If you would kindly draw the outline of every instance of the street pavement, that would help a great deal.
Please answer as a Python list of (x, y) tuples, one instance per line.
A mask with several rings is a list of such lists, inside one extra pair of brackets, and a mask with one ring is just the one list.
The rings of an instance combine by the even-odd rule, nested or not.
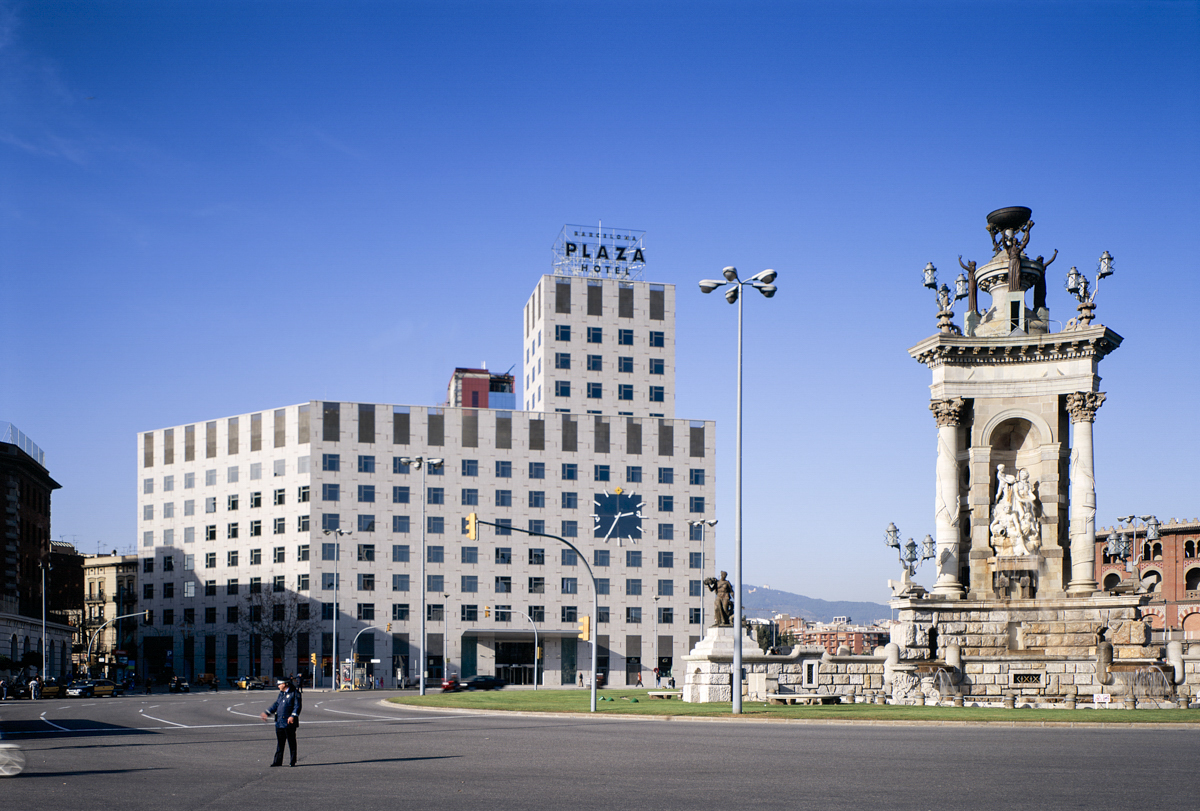
[(834, 725), (522, 716), (415, 711), (379, 705), (389, 691), (341, 694), (307, 691), (299, 734), (299, 768), (269, 768), (275, 745), (273, 727), (257, 718), (275, 697), (272, 691), (214, 693), (0, 703), (0, 734), (23, 750), (28, 764), (21, 776), (0, 779), (0, 807), (6, 811), (40, 811), (53, 808), (120, 809), (287, 809), (352, 808), (515, 809), (835, 809), (1195, 809), (1200, 731), (1190, 728), (1043, 728)]

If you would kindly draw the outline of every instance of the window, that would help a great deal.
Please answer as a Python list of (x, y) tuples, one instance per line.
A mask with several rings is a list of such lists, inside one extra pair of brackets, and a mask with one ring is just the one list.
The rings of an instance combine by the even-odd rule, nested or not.
[(442, 517), (429, 516), (427, 519), (427, 525), (426, 529), (428, 534), (444, 534), (444, 518)]
[(477, 605), (467, 605), (465, 604), (460, 607), (460, 619), (464, 622), (478, 622), (478, 609)]
[(193, 516), (195, 513), (195, 501), (191, 499), (183, 501), (183, 512), (184, 516)]
[(570, 397), (570, 381), (556, 380), (555, 383), (555, 395), (559, 397)]
[(608, 578), (596, 578), (596, 586), (597, 594), (606, 595), (610, 594), (610, 582)]
[(410, 576), (407, 574), (393, 574), (392, 579), (392, 590), (397, 591), (406, 592), (410, 590)]
[(673, 502), (674, 504), (673, 496), (667, 495), (660, 495), (658, 498), (658, 510), (661, 512), (673, 512)]
[(279, 489), (275, 489), (273, 493), (273, 504), (276, 506), (284, 505), (286, 501), (285, 493), (285, 489), (281, 488)]
[(261, 491), (250, 493), (249, 504), (250, 508), (261, 508), (262, 504), (262, 495)]
[(375, 576), (371, 573), (359, 573), (357, 576), (357, 580), (358, 590), (363, 591), (373, 591), (375, 588)]
[(512, 504), (512, 490), (497, 490), (495, 493), (495, 506), (500, 507), (510, 507)]
[(217, 480), (217, 473), (216, 469), (210, 469), (205, 471), (205, 485), (210, 486), (215, 485)]
[(406, 545), (392, 545), (392, 562), (409, 562), (410, 557), (409, 546), (405, 544)]
[(601, 383), (595, 382), (588, 382), (586, 385), (586, 396), (591, 399), (600, 399), (603, 395), (603, 387)]
[(361, 603), (357, 605), (357, 620), (374, 620), (375, 616), (375, 608), (373, 603)]
[(340, 501), (340, 486), (335, 483), (322, 483), (322, 500), (327, 501)]
[[(272, 582), (272, 591), (277, 593), (285, 591), (285, 575), (274, 575)], [(278, 613), (285, 608), (282, 604), (275, 604), (275, 613)]]
[(478, 460), (472, 459), (462, 459), (462, 475), (473, 477), (478, 476)]
[(564, 623), (578, 623), (578, 611), (576, 606), (561, 606), (561, 621)]
[(658, 621), (660, 625), (669, 624), (673, 624), (673, 607), (658, 607)]
[(375, 473), (375, 457), (372, 455), (358, 455), (358, 473)]
[(215, 497), (206, 497), (205, 502), (205, 513), (215, 513), (217, 510)]
[(689, 484), (697, 486), (703, 486), (705, 483), (705, 471), (702, 469), (690, 469), (689, 474)]
[(250, 549), (249, 561), (251, 565), (261, 565), (262, 555), (262, 551), (260, 548)]
[(701, 622), (701, 608), (689, 608), (689, 624), (699, 625)]
[(153, 599), (154, 595), (154, 584), (150, 583), (144, 583), (143, 586), (143, 598), (148, 600)]
[(661, 348), (665, 346), (665, 333), (661, 331), (649, 331), (649, 346), (656, 348)]
[(478, 547), (472, 546), (461, 547), (461, 562), (464, 564), (478, 564)]
[(322, 470), (325, 471), (338, 472), (340, 469), (340, 454), (322, 454)]
[(154, 506), (148, 504), (143, 506), (143, 520), (153, 520), (154, 514)]
[(571, 337), (571, 330), (570, 325), (557, 324), (559, 325), (555, 325), (555, 337), (556, 341), (564, 341), (562, 342), (570, 341)]
[(361, 562), (374, 562), (376, 558), (374, 544), (357, 544), (357, 559)]
[(499, 460), (495, 464), (495, 474), (497, 478), (512, 478), (512, 465), (511, 461)]
[(509, 576), (495, 576), (495, 589), (496, 593), (510, 593), (512, 590), (512, 578)]
[(154, 478), (145, 478), (143, 482), (143, 494), (152, 494), (154, 491)]
[(298, 503), (308, 503), (310, 500), (310, 486), (306, 485), (298, 487)]
[(505, 547), (497, 547), (495, 550), (495, 563), (498, 564), (507, 565), (511, 564), (512, 560), (511, 548)]
[(530, 508), (545, 508), (545, 491), (540, 491), (536, 490), (528, 492), (528, 504)]
[(408, 486), (393, 486), (392, 491), (392, 497), (393, 503), (410, 503), (410, 490)]
[(528, 591), (532, 594), (542, 594), (545, 590), (545, 577), (528, 577)]
[(674, 483), (674, 472), (673, 468), (667, 467), (660, 467), (658, 470), (658, 483), (663, 484), (670, 485)]
[(667, 596), (673, 596), (673, 580), (667, 579), (658, 579), (657, 592), (658, 596), (662, 597)]
[(322, 560), (327, 561), (331, 561), (340, 559), (339, 551), (336, 543), (322, 543)]
[(573, 550), (569, 549), (561, 550), (561, 562), (563, 566), (568, 566), (573, 567), (578, 565), (578, 554)]
[(310, 528), (310, 515), (297, 516), (297, 532), (308, 532)]
[(633, 578), (626, 580), (626, 594), (630, 596), (639, 596), (642, 592), (642, 583), (641, 579)]
[(661, 540), (673, 540), (674, 538), (673, 530), (674, 528), (672, 524), (664, 523), (660, 523), (658, 526), (658, 538)]
[(573, 492), (563, 492), (561, 496), (561, 504), (563, 509), (577, 509), (578, 505), (578, 500), (577, 493)]
[(610, 564), (610, 551), (606, 549), (598, 549), (593, 551), (593, 565), (597, 567), (608, 567)]
[(701, 569), (702, 565), (703, 553), (697, 552), (691, 552), (689, 555), (689, 569)]
[(673, 552), (669, 551), (658, 551), (658, 568), (673, 568)]
[(474, 593), (478, 592), (478, 577), (474, 575), (461, 575), (461, 591), (465, 593)]
[(633, 343), (634, 334), (632, 329), (618, 329), (618, 344), (631, 346)]
[(642, 552), (637, 550), (626, 550), (626, 566), (628, 567), (637, 568), (642, 566)]
[(445, 495), (444, 488), (440, 487), (429, 487), (427, 490), (427, 504), (434, 505), (443, 505), (445, 502)]
[(152, 573), (154, 570), (154, 558), (144, 558), (142, 562), (143, 564), (143, 573)]
[(227, 588), (226, 593), (229, 595), (238, 595), (239, 587), (238, 578), (227, 579)]
[(254, 520), (250, 522), (249, 530), (252, 537), (258, 537), (262, 535), (262, 524), (261, 520)]
[(217, 610), (215, 606), (210, 606), (204, 608), (204, 622), (207, 624), (216, 624)]
[(251, 463), (249, 472), (251, 480), (258, 480), (262, 478), (262, 463)]
[[(310, 586), (310, 578), (309, 574), (305, 573), (297, 575), (297, 590), (302, 591), (307, 591)], [(303, 611), (307, 611), (307, 604), (303, 604), (298, 607)]]
[(195, 485), (195, 473), (184, 473), (184, 489), (194, 489)]
[(540, 605), (536, 606), (532, 605), (528, 607), (528, 614), (532, 622), (537, 623), (545, 622), (545, 607)]
[(262, 577), (251, 577), (249, 584), (249, 593), (253, 594), (257, 594), (261, 593)]
[(163, 558), (163, 562), (162, 571), (166, 572), (170, 571), (174, 571), (173, 560), (173, 556), (168, 555)]
[(590, 354), (586, 356), (586, 366), (588, 371), (603, 371), (602, 359), (604, 356), (596, 354)]
[(640, 624), (642, 612), (640, 607), (626, 607), (626, 624)]
[(444, 563), (444, 546), (438, 545), (432, 545), (427, 547), (427, 562), (432, 563)]
[(627, 466), (626, 471), (626, 482), (631, 483), (638, 483), (642, 482), (642, 468), (639, 466)]
[(571, 520), (563, 520), (561, 526), (561, 535), (565, 538), (571, 538), (578, 537), (578, 525), (577, 521)]
[(373, 503), (375, 500), (375, 489), (374, 485), (358, 485), (358, 501), (361, 503)]
[(499, 623), (502, 622), (507, 623), (512, 621), (511, 610), (511, 605), (495, 605), (495, 621)]
[[(327, 572), (322, 574), (322, 590), (333, 590), (335, 587), (335, 574)], [(340, 574), (336, 579), (340, 586)]]
[(665, 402), (665, 391), (663, 386), (649, 386), (649, 400), (652, 402)]
[(563, 577), (561, 580), (561, 592), (564, 594), (578, 594), (578, 579), (573, 577)]
[(217, 564), (217, 556), (215, 552), (205, 553), (205, 568), (216, 568)]
[(618, 399), (624, 401), (633, 401), (633, 393), (634, 389), (632, 384), (618, 384), (617, 390), (618, 394)]
[(692, 579), (689, 582), (689, 597), (699, 597), (703, 596), (702, 585), (702, 580)]
[(404, 459), (404, 457), (393, 457), (393, 474), (408, 474), (410, 471), (410, 466)]
[(396, 533), (408, 533), (410, 530), (410, 520), (409, 516), (395, 515), (392, 520), (392, 531)]
[(463, 488), (461, 494), (461, 502), (463, 506), (477, 506), (479, 503), (479, 493), (478, 489), (472, 488)]
[(190, 554), (184, 556), (184, 565), (183, 567), (185, 571), (190, 571), (194, 570), (195, 564), (195, 555)]
[(571, 369), (571, 363), (570, 354), (565, 352), (555, 353), (555, 369)]
[(689, 498), (689, 511), (692, 513), (703, 513), (705, 510), (705, 498), (694, 496)]
[(545, 464), (542, 462), (529, 462), (529, 479), (545, 479)]
[(512, 534), (511, 523), (511, 519), (501, 518), (496, 520), (495, 534), (501, 536), (509, 536)]
[(578, 476), (578, 466), (574, 463), (563, 463), (562, 468), (562, 480), (577, 480)]
[(664, 375), (665, 364), (663, 359), (650, 358), (649, 363), (649, 370), (650, 374), (660, 375)]
[(232, 550), (227, 553), (227, 566), (233, 567), (238, 565), (239, 559), (239, 552), (236, 550)]
[(322, 513), (322, 530), (334, 531), (340, 528), (340, 518), (339, 514)]
[(206, 580), (204, 584), (204, 594), (206, 597), (211, 596), (216, 596), (217, 592), (217, 585), (216, 580)]
[(602, 343), (602, 333), (603, 331), (601, 327), (587, 327), (587, 342), (590, 343), (597, 344)]
[(286, 519), (281, 517), (273, 519), (273, 534), (286, 534)]
[(528, 551), (528, 563), (531, 565), (545, 565), (545, 550), (542, 548), (530, 548)]
[(594, 465), (594, 480), (598, 482), (603, 481), (610, 481), (610, 469), (609, 465)]
[(410, 615), (409, 604), (393, 604), (392, 609), (392, 619), (395, 621), (407, 621)]

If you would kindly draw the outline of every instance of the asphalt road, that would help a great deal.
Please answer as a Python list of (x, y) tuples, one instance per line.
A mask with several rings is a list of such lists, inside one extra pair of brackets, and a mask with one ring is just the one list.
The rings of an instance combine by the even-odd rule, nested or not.
[(1189, 729), (1082, 729), (835, 726), (699, 721), (613, 720), (415, 712), (378, 705), (387, 692), (339, 695), (309, 691), (299, 732), (300, 767), (268, 768), (275, 746), (273, 728), (256, 717), (273, 699), (273, 692), (234, 692), (0, 703), (0, 734), (23, 749), (28, 767), (18, 778), (0, 778), (0, 806), (6, 811), (41, 811), (55, 808), (130, 809), (327, 809), (334, 803), (344, 808), (527, 809), (822, 809), (1196, 809), (1200, 731)]

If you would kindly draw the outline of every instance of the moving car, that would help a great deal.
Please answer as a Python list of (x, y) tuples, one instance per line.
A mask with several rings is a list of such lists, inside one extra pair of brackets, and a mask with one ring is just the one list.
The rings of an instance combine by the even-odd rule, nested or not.
[(271, 684), (268, 680), (258, 677), (242, 676), (234, 682), (235, 689), (252, 690), (260, 690), (267, 689)]
[(493, 676), (478, 675), (468, 679), (464, 682), (458, 682), (453, 691), (466, 691), (502, 689), (507, 683), (504, 679)]
[(190, 693), (190, 685), (186, 680), (179, 676), (176, 676), (168, 682), (168, 688), (170, 693)]
[(66, 693), (67, 697), (84, 697), (88, 698), (124, 695), (124, 686), (107, 679), (87, 679), (74, 681), (67, 688)]
[(455, 692), (462, 689), (461, 681), (455, 676), (451, 676), (442, 679), (442, 692)]

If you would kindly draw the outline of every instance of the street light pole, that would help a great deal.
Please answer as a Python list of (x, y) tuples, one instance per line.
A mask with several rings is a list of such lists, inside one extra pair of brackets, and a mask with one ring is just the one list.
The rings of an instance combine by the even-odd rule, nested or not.
[[(702, 577), (707, 573), (706, 566), (706, 555), (705, 551), (706, 537), (706, 528), (713, 527), (718, 523), (718, 519), (698, 519), (690, 520), (685, 521), (691, 526), (700, 528), (702, 561), (701, 565)], [(704, 600), (702, 596), (700, 609), (701, 611), (700, 619), (701, 628), (704, 629), (704, 609), (703, 611)]]
[(778, 289), (773, 283), (777, 275), (774, 270), (764, 270), (744, 281), (739, 278), (735, 267), (726, 267), (723, 271), (724, 280), (702, 280), (699, 284), (702, 292), (708, 293), (727, 284), (733, 285), (724, 295), (728, 303), (738, 303), (736, 440), (735, 447), (736, 464), (735, 469), (735, 583), (734, 647), (732, 683), (732, 714), (742, 713), (742, 691), (741, 687), (743, 654), (742, 647), (743, 584), (742, 567), (742, 483), (743, 383), (743, 304), (742, 287), (748, 286), (756, 289), (767, 298), (772, 298)]
[(44, 682), (46, 676), (48, 647), (46, 635), (47, 613), (46, 576), (47, 571), (53, 569), (49, 560), (43, 559), (39, 564), (41, 570), (42, 582), (42, 662), (40, 675)]
[(426, 535), (427, 531), (426, 506), (427, 500), (426, 477), (429, 468), (437, 469), (443, 465), (445, 459), (419, 457), (400, 457), (402, 464), (416, 466), (422, 473), (421, 514), (421, 545), (420, 622), (421, 652), (419, 684), (419, 694), (425, 696), (428, 659), (427, 636), (427, 623), (426, 570), (427, 562)]
[(115, 617), (103, 623), (92, 635), (91, 639), (89, 640), (86, 663), (88, 676), (91, 677), (91, 654), (93, 645), (96, 638), (106, 626), (118, 620), (138, 616), (145, 616), (146, 611), (140, 611)]
[(339, 528), (332, 530), (327, 529), (323, 531), (326, 536), (333, 534), (339, 540), (335, 540), (334, 560), (335, 564), (334, 593), (332, 628), (331, 675), (331, 686), (336, 690), (338, 683), (339, 668), (337, 638), (339, 606), (339, 594), (340, 578), (339, 571), (340, 549), (340, 538), (353, 532)]

